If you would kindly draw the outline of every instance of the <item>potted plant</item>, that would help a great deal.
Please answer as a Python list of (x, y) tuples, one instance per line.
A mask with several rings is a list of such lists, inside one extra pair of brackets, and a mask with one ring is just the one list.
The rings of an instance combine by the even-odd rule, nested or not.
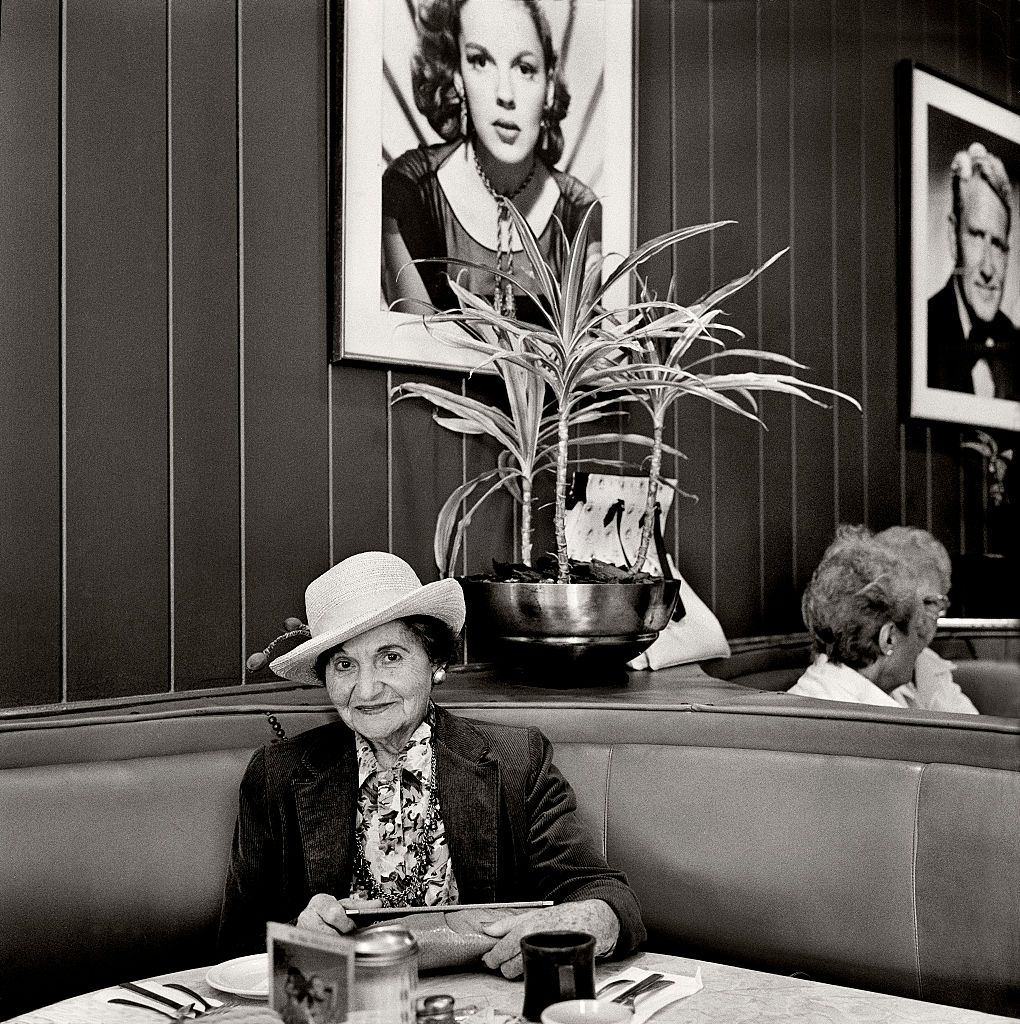
[[(688, 305), (653, 296), (642, 282), (640, 300), (613, 309), (605, 297), (616, 283), (635, 274), (648, 259), (685, 240), (734, 222), (723, 221), (672, 230), (639, 246), (604, 277), (601, 264), (584, 265), (593, 206), (584, 217), (573, 240), (561, 239), (565, 254), (560, 274), (544, 256), (526, 218), (507, 200), (508, 210), (528, 261), (534, 288), (525, 289), (542, 312), (543, 324), (525, 323), (462, 287), (454, 275), (449, 279), (460, 308), (427, 313), (423, 322), (441, 340), (479, 353), (504, 383), (506, 409), (425, 384), (409, 383), (394, 388), (393, 401), (421, 397), (436, 406), (435, 421), (457, 434), (487, 434), (501, 446), (495, 466), (454, 489), (437, 517), (434, 544), (436, 563), (443, 575), (453, 575), (464, 532), (478, 508), (498, 492), (507, 491), (520, 506), (520, 565), (506, 567), (501, 579), (465, 581), (469, 607), (469, 636), (473, 625), (528, 647), (532, 641), (577, 654), (608, 647), (629, 658), (642, 651), (669, 619), (675, 595), (656, 577), (599, 563), (573, 563), (568, 554), (565, 525), (568, 495), (569, 447), (619, 441), (648, 448), (650, 474), (641, 548), (634, 564), (640, 571), (651, 535), (662, 453), (681, 455), (663, 441), (663, 425), (670, 406), (685, 395), (703, 399), (761, 423), (753, 396), (756, 391), (782, 392), (822, 405), (811, 392), (827, 392), (858, 404), (838, 391), (802, 380), (785, 371), (804, 368), (789, 357), (756, 349), (726, 348), (722, 335), (742, 336), (741, 332), (720, 322), (719, 303), (749, 282), (783, 254)], [(534, 484), (541, 472), (555, 475), (553, 518), (556, 551), (551, 559), (532, 558)], [(651, 417), (652, 435), (598, 429), (598, 425), (622, 405), (641, 404)], [(779, 366), (784, 372), (722, 371), (718, 361), (745, 357)], [(446, 262), (468, 268), (476, 264), (448, 258)], [(710, 350), (696, 356), (692, 351), (699, 342)], [(593, 432), (571, 436), (582, 425)]]

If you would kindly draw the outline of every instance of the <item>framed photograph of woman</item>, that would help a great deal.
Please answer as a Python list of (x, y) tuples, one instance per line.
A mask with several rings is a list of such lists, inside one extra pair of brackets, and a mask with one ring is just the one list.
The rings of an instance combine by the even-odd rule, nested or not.
[[(423, 322), (423, 313), (457, 306), (447, 275), (501, 309), (512, 309), (519, 318), (539, 322), (541, 314), (525, 291), (536, 289), (528, 261), (505, 206), (508, 199), (525, 215), (542, 248), (556, 266), (590, 206), (600, 204), (588, 240), (588, 260), (603, 260), (607, 272), (632, 243), (633, 0), (335, 0), (335, 84), (334, 94), (332, 358), (466, 370), (478, 365), (474, 355), (431, 334)], [(626, 281), (615, 298), (627, 302)]]
[(1020, 431), (1020, 195), (1020, 114), (933, 71), (908, 62), (899, 67), (900, 108), (904, 116), (901, 140), (901, 238), (906, 244), (902, 253), (903, 321), (907, 327), (910, 417)]

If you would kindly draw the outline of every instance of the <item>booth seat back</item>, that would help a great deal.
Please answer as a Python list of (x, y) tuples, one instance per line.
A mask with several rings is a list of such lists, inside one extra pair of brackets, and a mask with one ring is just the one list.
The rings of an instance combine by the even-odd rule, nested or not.
[[(1020, 762), (1020, 732), (1012, 723), (947, 717), (939, 725), (891, 708), (856, 717), (797, 703), (771, 709), (697, 706), (629, 709), (598, 706), (474, 705), (452, 709), (473, 717), (542, 727), (556, 745), (556, 761), (577, 792), (579, 812), (613, 864), (625, 870), (641, 901), (653, 948), (783, 971), (801, 970), (818, 979), (1020, 1015)], [(101, 984), (210, 962), (240, 779), (251, 752), (274, 735), (261, 709), (126, 716), (0, 733), (0, 1018)], [(292, 734), (335, 717), (330, 710), (272, 709), (280, 725)]]
[[(953, 679), (983, 715), (1020, 718), (1020, 660), (1015, 636), (985, 636), (959, 631), (948, 630), (934, 639), (932, 647), (939, 655), (954, 662)], [(756, 638), (734, 641), (734, 655), (725, 659), (717, 659), (704, 663), (705, 670), (715, 677), (738, 683), (751, 689), (775, 692), (786, 691), (797, 682), (810, 660), (811, 650), (808, 634), (800, 633), (782, 637)]]

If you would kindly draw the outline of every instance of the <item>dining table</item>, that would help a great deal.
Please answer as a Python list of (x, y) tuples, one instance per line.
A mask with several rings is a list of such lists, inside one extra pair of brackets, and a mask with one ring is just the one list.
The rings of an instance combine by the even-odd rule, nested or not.
[[(700, 970), (701, 987), (696, 992), (658, 1009), (651, 1018), (653, 1024), (788, 1024), (795, 1021), (816, 1024), (985, 1024), (996, 1021), (1017, 1023), (1014, 1018), (782, 975), (646, 951), (619, 961), (599, 963), (596, 970), (597, 988), (619, 972), (652, 971), (694, 979)], [(481, 970), (424, 974), (419, 979), (418, 996), (442, 992), (453, 996), (458, 1013), (457, 1024), (519, 1024), (524, 990), (521, 980), (507, 980), (499, 974)], [(18, 1024), (157, 1024), (167, 1018), (149, 1010), (109, 1003), (115, 997), (138, 998), (116, 985), (84, 993), (12, 1018)], [(258, 1004), (214, 989), (206, 981), (206, 966), (145, 979), (156, 982), (174, 981), (192, 988), (200, 995), (218, 998), (227, 1005)]]

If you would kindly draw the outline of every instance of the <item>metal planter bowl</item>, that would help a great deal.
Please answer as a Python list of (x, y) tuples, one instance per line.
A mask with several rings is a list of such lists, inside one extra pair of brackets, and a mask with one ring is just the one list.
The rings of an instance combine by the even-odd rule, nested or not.
[(462, 580), (467, 608), (467, 639), (471, 660), (501, 660), (531, 668), (580, 670), (598, 675), (621, 672), (625, 664), (647, 648), (669, 621), (680, 594), (680, 581), (663, 580), (641, 583), (571, 583), (567, 584)]

